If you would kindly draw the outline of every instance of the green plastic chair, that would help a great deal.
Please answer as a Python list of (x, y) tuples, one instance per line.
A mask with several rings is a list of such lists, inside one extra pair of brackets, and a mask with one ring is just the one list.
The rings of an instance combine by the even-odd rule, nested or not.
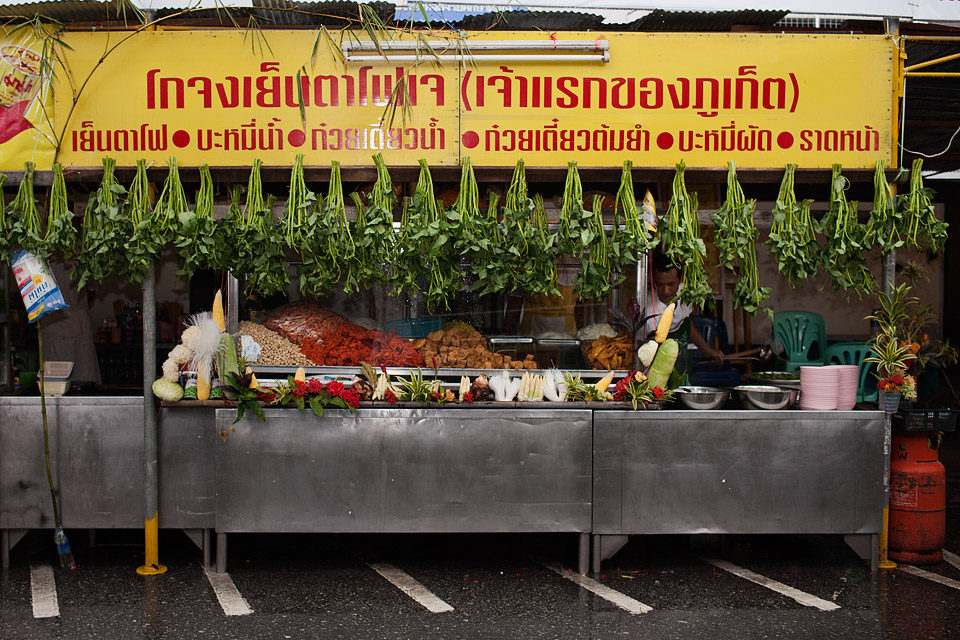
[(805, 311), (783, 311), (774, 313), (773, 326), (774, 336), (782, 345), (786, 353), (785, 371), (798, 371), (800, 366), (821, 366), (825, 364), (826, 340), (825, 322), (821, 315), (813, 312)]
[(874, 373), (876, 369), (875, 363), (867, 363), (863, 361), (871, 354), (870, 346), (863, 342), (840, 342), (828, 346), (825, 355), (826, 364), (855, 365), (859, 367), (858, 374), (857, 403), (877, 401), (878, 395)]

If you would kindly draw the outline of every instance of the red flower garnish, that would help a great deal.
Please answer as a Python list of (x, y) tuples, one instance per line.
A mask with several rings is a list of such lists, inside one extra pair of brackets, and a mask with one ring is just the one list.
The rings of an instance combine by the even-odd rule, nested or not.
[(384, 399), (388, 402), (394, 405), (397, 401), (397, 397), (391, 390), (387, 390), (384, 395)]
[(444, 396), (444, 394), (438, 391), (434, 390), (430, 394), (431, 399), (436, 401), (437, 400), (438, 400)]
[(463, 402), (474, 402), (475, 398), (472, 392), (468, 392), (464, 394)]
[(308, 392), (307, 387), (305, 382), (297, 379), (294, 383), (294, 386), (292, 390), (292, 395), (295, 397), (305, 397)]
[(655, 387), (654, 387), (652, 391), (655, 398), (658, 399), (662, 398), (664, 395), (664, 391), (661, 387), (657, 386)]
[(258, 389), (257, 389), (256, 393), (259, 400), (268, 403), (273, 402), (274, 396), (272, 393)]
[(359, 407), (359, 394), (355, 390), (351, 389), (343, 390), (342, 391), (339, 397), (345, 401), (350, 407), (355, 408)]
[(344, 389), (344, 385), (338, 381), (334, 380), (327, 383), (326, 388), (326, 393), (332, 397), (343, 397)]
[(307, 381), (307, 388), (311, 394), (317, 394), (323, 391), (323, 385), (318, 378), (312, 378)]

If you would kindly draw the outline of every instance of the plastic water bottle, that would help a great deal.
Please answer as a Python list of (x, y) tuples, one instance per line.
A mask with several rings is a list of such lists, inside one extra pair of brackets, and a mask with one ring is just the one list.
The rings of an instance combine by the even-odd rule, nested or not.
[(76, 569), (77, 567), (67, 538), (62, 528), (56, 528), (54, 538), (61, 564), (64, 569)]

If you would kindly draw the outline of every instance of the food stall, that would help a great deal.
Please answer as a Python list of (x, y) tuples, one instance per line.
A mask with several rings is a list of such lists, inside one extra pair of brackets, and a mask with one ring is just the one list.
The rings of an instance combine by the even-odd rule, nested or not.
[[(86, 220), (97, 232), (79, 237), (81, 275), (121, 274), (153, 294), (153, 267), (174, 249), (186, 277), (203, 268), (234, 274), (224, 286), (226, 305), (196, 316), (171, 349), (154, 363), (154, 330), (144, 315), (145, 384), (164, 400), (153, 431), (154, 398), (54, 398), (51, 422), (65, 527), (138, 527), (145, 515), (137, 495), (155, 486), (157, 510), (146, 509), (148, 525), (189, 530), (209, 561), (215, 532), (217, 570), (227, 570), (227, 535), (246, 532), (549, 532), (577, 534), (578, 569), (588, 571), (592, 535), (594, 570), (630, 535), (657, 533), (843, 533), (858, 554), (875, 562), (885, 497), (890, 427), (879, 409), (800, 411), (794, 402), (769, 411), (731, 401), (725, 410), (695, 411), (671, 398), (670, 377), (680, 346), (659, 326), (652, 342), (635, 327), (650, 293), (647, 255), (656, 240), (685, 272), (680, 302), (701, 307), (716, 295), (706, 273), (732, 261), (733, 301), (752, 315), (766, 305), (758, 271), (751, 183), (782, 184), (773, 223), (803, 223), (810, 215), (793, 194), (793, 178), (830, 194), (821, 243), (836, 247), (836, 229), (852, 230), (858, 212), (845, 201), (843, 184), (876, 182), (878, 194), (888, 193), (883, 162), (892, 161), (896, 46), (885, 36), (782, 36), (751, 34), (499, 33), (496, 43), (481, 34), (443, 35), (478, 47), (473, 65), (459, 52), (446, 67), (404, 67), (427, 54), (408, 36), (387, 53), (361, 39), (307, 75), (297, 72), (314, 35), (282, 31), (267, 60), (248, 50), (240, 32), (198, 30), (141, 32), (127, 56), (103, 58), (104, 33), (68, 32), (72, 73), (90, 73), (80, 99), (54, 84), (58, 162), (93, 180)], [(0, 398), (0, 523), (5, 561), (21, 530), (49, 526), (41, 465), (30, 465), (38, 416), (35, 398)], [(619, 335), (524, 335), (508, 325), (509, 293), (559, 296), (566, 285), (588, 304), (589, 325), (608, 324), (618, 313), (626, 322)], [(741, 257), (707, 264), (696, 194), (686, 191), (689, 178), (728, 188), (716, 211), (714, 244)], [(863, 284), (864, 273), (834, 250), (831, 274), (842, 290)], [(683, 51), (636, 75), (635, 52)], [(252, 299), (273, 294), (315, 301), (255, 310)], [(201, 63), (156, 54), (202, 47), (211, 54)], [(797, 247), (774, 243), (781, 264), (794, 264)], [(138, 91), (122, 94), (110, 70), (127, 75)], [(104, 223), (133, 230), (118, 246)], [(39, 161), (57, 185), (63, 170)], [(403, 104), (392, 114), (389, 107), (398, 86)], [(566, 264), (576, 275), (565, 284), (559, 274)], [(180, 173), (198, 195), (187, 199)]]

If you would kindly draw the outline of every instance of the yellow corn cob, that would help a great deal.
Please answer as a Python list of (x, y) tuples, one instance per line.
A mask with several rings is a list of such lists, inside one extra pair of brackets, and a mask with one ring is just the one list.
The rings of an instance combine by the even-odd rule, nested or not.
[(210, 397), (210, 380), (208, 376), (198, 373), (197, 378), (197, 400), (208, 400)]
[(221, 291), (217, 290), (213, 303), (212, 310), (212, 316), (218, 327), (221, 332), (226, 330), (224, 311), (223, 308)]
[(303, 367), (299, 367), (296, 371), (294, 376), (294, 380), (297, 381), (305, 382), (305, 371)]
[(253, 372), (251, 367), (247, 366), (244, 373), (250, 375), (250, 379), (249, 388), (252, 389), (256, 389), (259, 387), (258, 382)]
[(611, 371), (598, 381), (595, 385), (596, 390), (601, 393), (605, 392), (607, 388), (611, 383), (615, 374)]
[(657, 327), (655, 337), (654, 339), (656, 343), (661, 344), (666, 340), (670, 330), (676, 304), (672, 303), (667, 306), (662, 315)]

